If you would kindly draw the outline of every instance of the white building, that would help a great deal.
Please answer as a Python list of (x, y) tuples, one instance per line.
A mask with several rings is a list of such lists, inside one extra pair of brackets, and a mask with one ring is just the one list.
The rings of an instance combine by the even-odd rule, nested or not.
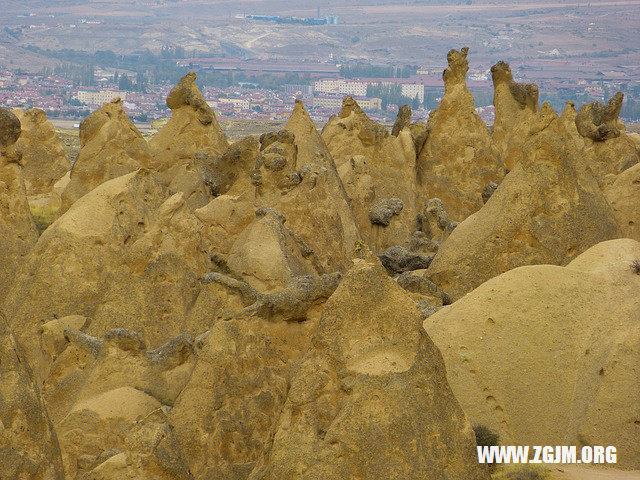
[(413, 99), (417, 96), (420, 102), (424, 102), (424, 84), (409, 84), (405, 83), (401, 85), (401, 91), (402, 95)]
[(314, 92), (348, 95), (357, 96), (366, 96), (367, 90), (367, 82), (352, 81), (341, 79), (321, 79), (314, 82)]
[(101, 105), (119, 97), (123, 100), (127, 97), (125, 92), (106, 90), (101, 90), (99, 91), (77, 91), (76, 98), (80, 101), (88, 105)]

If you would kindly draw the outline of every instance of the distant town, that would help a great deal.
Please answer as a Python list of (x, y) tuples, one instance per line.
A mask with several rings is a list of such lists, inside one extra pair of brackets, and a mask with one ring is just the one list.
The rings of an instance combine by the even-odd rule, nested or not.
[[(364, 110), (374, 119), (381, 122), (392, 122), (400, 105), (411, 104), (416, 120), (426, 120), (430, 110), (436, 108), (443, 94), (442, 72), (445, 65), (432, 65), (395, 67), (352, 64), (343, 65), (317, 62), (249, 61), (239, 59), (194, 57), (172, 59), (176, 72), (197, 71), (203, 94), (217, 114), (230, 118), (280, 120), (288, 118), (296, 98), (302, 99), (316, 122), (323, 123), (339, 110), (344, 96), (353, 96)], [(77, 68), (44, 69), (36, 74), (0, 67), (0, 105), (11, 108), (41, 108), (52, 118), (81, 119), (113, 98), (120, 97), (128, 114), (137, 122), (148, 122), (171, 115), (164, 100), (175, 82), (169, 80), (153, 82), (139, 72), (116, 68), (90, 65), (79, 74)], [(629, 123), (640, 122), (640, 104), (632, 100), (640, 97), (640, 67), (614, 71), (598, 70), (596, 60), (590, 65), (584, 65), (580, 72), (567, 72), (568, 64), (559, 58), (512, 63), (513, 74), (521, 81), (530, 81), (540, 85), (541, 101), (549, 101), (556, 110), (561, 111), (566, 100), (575, 101), (576, 105), (597, 100), (603, 102), (619, 90), (627, 94), (621, 116)], [(478, 113), (489, 124), (493, 123), (492, 86), (489, 65), (473, 68), (468, 75), (468, 84), (475, 97)]]

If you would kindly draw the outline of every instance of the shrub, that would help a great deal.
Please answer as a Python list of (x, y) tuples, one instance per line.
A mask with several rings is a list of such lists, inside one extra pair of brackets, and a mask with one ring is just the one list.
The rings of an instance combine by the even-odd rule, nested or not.
[(636, 274), (640, 275), (640, 260), (634, 260), (630, 265), (631, 270)]
[(547, 480), (549, 477), (549, 472), (546, 468), (534, 467), (530, 465), (515, 465), (513, 466), (505, 466), (497, 473), (492, 476), (493, 480)]
[(476, 444), (479, 446), (494, 446), (499, 445), (499, 435), (484, 425), (479, 424), (472, 427), (474, 431), (476, 439)]

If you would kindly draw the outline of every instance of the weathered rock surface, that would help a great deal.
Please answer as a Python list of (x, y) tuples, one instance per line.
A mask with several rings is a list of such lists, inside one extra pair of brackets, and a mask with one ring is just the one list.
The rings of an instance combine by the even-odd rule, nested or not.
[(232, 480), (246, 480), (257, 463), (262, 460), (271, 441), (272, 433), (285, 401), (288, 389), (288, 378), (295, 362), (306, 349), (315, 326), (313, 322), (296, 323), (268, 322), (260, 318), (240, 317), (216, 324), (197, 347), (198, 362), (189, 382), (170, 413), (170, 419), (189, 464), (191, 470), (196, 478), (222, 478)]
[(394, 246), (386, 250), (378, 256), (382, 264), (390, 274), (396, 274), (409, 271), (428, 268), (432, 260), (431, 256), (419, 253), (413, 252), (402, 246)]
[(623, 94), (619, 91), (606, 105), (596, 102), (583, 105), (575, 117), (575, 124), (580, 135), (584, 137), (585, 151), (584, 155), (588, 162), (589, 166), (603, 188), (612, 183), (615, 176), (636, 164), (640, 161), (640, 150), (631, 138), (626, 134), (624, 125), (618, 117), (622, 106)]
[(499, 433), (502, 444), (529, 445), (616, 445), (619, 467), (640, 468), (638, 421), (640, 417), (640, 390), (636, 387), (640, 364), (640, 330), (637, 320), (640, 313), (640, 303), (635, 293), (640, 286), (640, 276), (630, 268), (631, 262), (640, 259), (640, 243), (629, 238), (600, 243), (580, 255), (565, 267), (545, 265), (516, 268), (488, 281), (458, 301), (429, 317), (423, 326), (443, 353), (446, 362), (448, 378), (455, 395), (472, 421), (485, 425)]
[(209, 106), (196, 85), (196, 74), (191, 72), (184, 77), (180, 81), (167, 97), (167, 105), (172, 111), (172, 116), (168, 123), (162, 127), (149, 143), (154, 155), (153, 167), (161, 172), (182, 163), (188, 163), (199, 152), (204, 151), (211, 153), (222, 154), (228, 146), (227, 141), (218, 122), (214, 112)]
[(358, 260), (325, 306), (316, 334), (293, 376), (283, 409), (277, 422), (270, 450), (249, 478), (254, 479), (279, 479), (409, 478), (484, 479), (489, 476), (477, 462), (474, 438), (469, 424), (449, 389), (441, 356), (431, 341), (420, 327), (420, 317), (416, 307), (376, 261)]
[(15, 144), (21, 135), (21, 125), (20, 121), (16, 115), (8, 110), (0, 107), (0, 150), (4, 150), (9, 147)]
[(272, 209), (264, 207), (257, 210), (255, 220), (240, 234), (230, 250), (227, 260), (228, 265), (232, 271), (239, 275), (255, 288), (264, 293), (271, 292), (283, 288), (294, 276), (319, 274), (314, 264), (313, 252), (301, 239), (296, 237), (285, 225), (285, 217)]
[(637, 164), (632, 167), (627, 169), (615, 177), (612, 184), (604, 190), (605, 197), (611, 206), (620, 230), (622, 236), (626, 238), (631, 238), (640, 241), (640, 164)]
[(38, 109), (23, 110), (19, 109), (13, 111), (20, 121), (22, 133), (16, 144), (16, 148), (22, 153), (20, 164), (24, 175), (26, 191), (28, 196), (50, 193), (53, 185), (71, 169), (71, 164), (67, 158), (63, 144), (57, 136), (52, 124), (48, 121), (45, 111)]
[(518, 266), (537, 264), (565, 265), (579, 254), (598, 242), (618, 237), (619, 232), (612, 210), (601, 193), (596, 181), (573, 147), (557, 115), (542, 132), (530, 138), (525, 145), (515, 167), (507, 176), (483, 208), (457, 226), (441, 246), (429, 268), (428, 274), (434, 282), (456, 300), (485, 281)]
[[(416, 207), (415, 161), (416, 154), (412, 136), (410, 130), (406, 128), (399, 132), (397, 137), (389, 134), (384, 127), (370, 120), (351, 97), (346, 97), (340, 113), (330, 119), (323, 129), (322, 136), (334, 160), (350, 201), (357, 225), (364, 240), (375, 252), (379, 253), (390, 247), (401, 243), (415, 231)], [(389, 224), (385, 226), (371, 221), (370, 212), (375, 200), (397, 198), (402, 201), (403, 207), (400, 212), (392, 217)]]
[(469, 49), (465, 46), (461, 51), (451, 50), (447, 55), (448, 66), (443, 75), (445, 86), (445, 94), (438, 108), (430, 113), (428, 124), (429, 134), (417, 160), (417, 178), (421, 202), (436, 197), (442, 200), (452, 218), (460, 222), (483, 206), (482, 189), (490, 182), (499, 182), (504, 174), (504, 166), (499, 158), (498, 151), (493, 147), (488, 129), (475, 110), (473, 97), (466, 85), (466, 74), (468, 70), (467, 54)]
[(151, 154), (146, 141), (125, 113), (120, 99), (115, 99), (90, 115), (80, 123), (80, 134), (81, 148), (78, 158), (73, 167), (69, 183), (62, 194), (62, 204), (61, 213), (67, 211), (74, 202), (104, 182), (132, 172), (140, 168), (148, 168), (151, 158)]
[(512, 169), (518, 158), (518, 153), (531, 134), (541, 130), (536, 126), (538, 113), (538, 101), (539, 91), (537, 85), (514, 82), (510, 66), (501, 60), (491, 68), (494, 90), (495, 119), (493, 127), (492, 140), (499, 153), (504, 164), (507, 169)]
[(92, 337), (78, 330), (66, 329), (63, 334), (70, 343), (54, 364), (52, 382), (49, 393), (50, 403), (56, 407), (56, 429), (59, 435), (66, 475), (70, 478), (131, 478), (192, 479), (191, 475), (166, 414), (189, 379), (195, 363), (191, 340), (188, 335), (178, 336), (156, 350), (146, 350), (145, 340), (134, 331), (120, 328), (108, 331), (103, 338)]
[(29, 209), (22, 172), (18, 164), (20, 157), (20, 153), (16, 148), (15, 141), (20, 137), (20, 122), (15, 115), (8, 111), (0, 108), (0, 140), (4, 143), (0, 144), (0, 250), (2, 257), (0, 264), (0, 301), (4, 298), (16, 274), (28, 253), (35, 244), (37, 239), (37, 233)]
[(208, 203), (216, 186), (210, 166), (216, 157), (221, 155), (228, 149), (228, 143), (214, 113), (200, 92), (196, 84), (196, 73), (190, 72), (176, 85), (167, 98), (167, 105), (172, 111), (172, 117), (149, 142), (153, 155), (152, 167), (161, 173), (161, 180), (169, 189), (171, 193), (182, 192), (190, 208), (200, 208)]
[(3, 478), (12, 479), (55, 480), (64, 480), (60, 449), (57, 436), (49, 419), (47, 411), (24, 354), (12, 333), (4, 316), (0, 313), (0, 467)]
[(7, 296), (4, 309), (12, 312), (12, 324), (19, 339), (23, 339), (27, 354), (37, 377), (42, 380), (47, 376), (50, 362), (32, 339), (38, 337), (40, 324), (69, 315), (82, 315), (92, 320), (87, 332), (100, 335), (113, 328), (122, 327), (133, 328), (143, 334), (153, 348), (183, 331), (182, 322), (198, 296), (200, 285), (197, 279), (208, 270), (209, 260), (202, 247), (197, 219), (189, 212), (181, 195), (177, 194), (165, 200), (167, 193), (149, 171), (138, 171), (104, 183), (83, 197), (42, 234)]

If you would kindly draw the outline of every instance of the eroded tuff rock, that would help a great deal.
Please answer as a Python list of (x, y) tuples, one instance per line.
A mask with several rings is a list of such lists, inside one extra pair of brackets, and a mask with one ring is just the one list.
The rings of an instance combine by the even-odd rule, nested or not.
[(510, 67), (506, 62), (500, 61), (491, 68), (494, 90), (495, 119), (493, 127), (492, 140), (499, 153), (506, 168), (512, 169), (518, 158), (518, 153), (531, 134), (541, 129), (537, 125), (539, 91), (537, 85), (533, 84), (518, 83), (514, 81)]
[(7, 110), (0, 108), (0, 139), (2, 143), (0, 147), (0, 250), (2, 257), (0, 264), (0, 302), (4, 297), (19, 268), (24, 262), (26, 256), (37, 241), (37, 232), (31, 216), (26, 194), (22, 171), (18, 163), (21, 156), (15, 144), (20, 135), (20, 122), (16, 116)]
[(638, 441), (638, 421), (640, 417), (640, 391), (637, 387), (638, 369), (640, 365), (640, 327), (637, 322), (640, 306), (636, 292), (640, 285), (640, 277), (629, 266), (640, 257), (640, 243), (628, 238), (598, 243), (564, 267), (545, 265), (516, 268), (488, 281), (459, 300), (429, 317), (423, 325), (445, 357), (448, 378), (455, 395), (472, 421), (485, 425), (499, 433), (502, 443), (520, 445), (616, 445), (618, 466), (636, 470), (640, 465), (640, 445)]
[(262, 207), (256, 211), (256, 216), (253, 222), (244, 229), (232, 246), (227, 259), (227, 263), (231, 270), (244, 279), (257, 290), (266, 293), (275, 291), (284, 287), (293, 276), (312, 275), (319, 273), (316, 267), (313, 251), (285, 225), (286, 218), (278, 212), (267, 207)]
[(504, 174), (504, 167), (497, 151), (492, 144), (489, 131), (475, 109), (473, 96), (466, 86), (467, 61), (468, 47), (463, 47), (461, 51), (451, 50), (447, 55), (448, 66), (442, 74), (445, 85), (445, 94), (438, 108), (430, 113), (428, 124), (429, 133), (425, 143), (417, 158), (417, 177), (420, 203), (436, 196), (442, 200), (452, 218), (461, 221), (482, 207), (482, 193), (484, 186), (491, 182), (499, 182)]
[(274, 293), (262, 294), (246, 282), (217, 272), (209, 272), (203, 279), (204, 283), (216, 282), (238, 293), (246, 306), (240, 313), (246, 316), (256, 316), (269, 321), (276, 321), (299, 322), (308, 320), (309, 311), (314, 305), (322, 303), (334, 292), (340, 281), (342, 274), (338, 272), (317, 276), (300, 276), (292, 277), (283, 290)]
[(4, 479), (64, 480), (60, 449), (57, 436), (49, 419), (47, 411), (24, 354), (12, 333), (4, 316), (0, 314), (0, 468)]
[(357, 260), (327, 303), (310, 346), (293, 375), (284, 406), (275, 427), (273, 440), (267, 454), (255, 468), (249, 479), (292, 479), (401, 478), (485, 479), (489, 476), (477, 462), (474, 438), (469, 424), (448, 387), (442, 357), (420, 326), (420, 318), (417, 308), (375, 260)]
[(154, 168), (163, 171), (181, 163), (187, 163), (197, 152), (204, 151), (220, 154), (224, 152), (228, 145), (214, 112), (209, 106), (196, 85), (196, 73), (190, 72), (176, 85), (167, 98), (167, 105), (172, 111), (172, 116), (168, 123), (160, 129), (150, 142), (150, 146), (154, 154)]
[(67, 211), (74, 202), (104, 182), (149, 166), (151, 158), (151, 154), (146, 141), (128, 117), (123, 109), (121, 101), (118, 97), (84, 119), (80, 125), (80, 137), (81, 147), (78, 158), (73, 167), (69, 183), (62, 194), (62, 204), (61, 213)]
[(147, 350), (143, 337), (136, 332), (125, 328), (108, 330), (103, 338), (94, 337), (73, 329), (65, 329), (63, 335), (69, 343), (53, 365), (52, 375), (45, 387), (48, 402), (55, 410), (55, 426), (59, 436), (66, 475), (70, 478), (98, 478), (103, 479), (128, 478), (193, 479), (166, 414), (188, 381), (195, 364), (191, 336), (182, 334), (155, 350)]
[[(596, 181), (574, 148), (557, 114), (547, 128), (527, 141), (515, 166), (481, 210), (458, 225), (440, 247), (428, 270), (429, 277), (456, 300), (460, 297), (496, 275), (522, 265), (543, 264), (564, 265), (591, 246), (604, 240), (615, 238), (619, 235), (613, 212), (600, 191)], [(550, 108), (545, 104), (546, 115), (554, 115)]]
[(41, 323), (71, 315), (82, 315), (92, 320), (87, 332), (100, 335), (115, 327), (133, 328), (142, 333), (153, 348), (184, 330), (182, 325), (200, 290), (198, 278), (209, 270), (209, 257), (203, 249), (198, 221), (188, 209), (180, 193), (167, 198), (166, 190), (149, 171), (137, 171), (104, 183), (80, 199), (42, 234), (26, 262), (24, 268), (10, 289), (5, 302), (5, 310), (13, 312), (11, 321), (18, 338), (23, 339), (27, 355), (38, 379), (45, 379), (50, 366), (48, 359), (32, 339), (38, 337)]
[(213, 111), (209, 106), (196, 85), (196, 73), (190, 72), (174, 87), (167, 98), (167, 105), (172, 111), (171, 119), (165, 124), (149, 142), (153, 155), (152, 167), (159, 172), (162, 183), (166, 185), (171, 193), (182, 192), (191, 209), (204, 207), (215, 193), (216, 183), (215, 172), (210, 167), (228, 148), (228, 143)]
[(17, 142), (16, 148), (21, 151), (22, 156), (20, 163), (24, 174), (26, 191), (28, 196), (49, 193), (52, 189), (54, 184), (71, 169), (71, 164), (66, 156), (63, 144), (57, 136), (52, 124), (48, 121), (45, 111), (38, 109), (22, 110), (18, 109), (13, 111), (20, 121), (22, 133)]
[(578, 132), (584, 139), (584, 156), (587, 160), (590, 167), (603, 189), (614, 181), (614, 177), (640, 161), (640, 150), (625, 132), (625, 126), (618, 117), (622, 106), (623, 94), (619, 91), (610, 100), (606, 106), (598, 102), (583, 105), (575, 117), (575, 124)]
[[(339, 115), (331, 118), (323, 129), (322, 136), (334, 160), (350, 201), (357, 225), (364, 240), (374, 251), (379, 253), (392, 246), (403, 242), (415, 229), (416, 207), (415, 161), (416, 153), (410, 129), (404, 128), (396, 137), (388, 133), (384, 127), (370, 120), (351, 97), (346, 97)], [(374, 202), (384, 198), (399, 198), (403, 204), (403, 209), (385, 226), (371, 222), (369, 213)]]
[(307, 348), (317, 322), (270, 322), (258, 317), (239, 316), (216, 324), (197, 342), (198, 362), (189, 381), (170, 413), (170, 419), (195, 478), (222, 478), (230, 480), (246, 480), (258, 462), (262, 460), (270, 444), (274, 428), (284, 404), (288, 389), (288, 379), (297, 361)]
[(615, 177), (611, 185), (607, 186), (603, 192), (607, 200), (611, 206), (622, 235), (625, 238), (631, 238), (640, 242), (640, 164), (637, 164), (632, 167), (627, 169)]
[(62, 205), (61, 195), (56, 185), (71, 170), (71, 162), (67, 159), (65, 150), (52, 125), (47, 119), (46, 113), (39, 109), (31, 109), (26, 111), (18, 109), (13, 111), (21, 123), (22, 133), (16, 144), (16, 149), (21, 155), (20, 164), (23, 173), (27, 197), (32, 215), (37, 224), (42, 228), (47, 226), (55, 220)]
[(378, 256), (382, 264), (390, 274), (396, 274), (408, 271), (428, 268), (432, 260), (431, 256), (416, 252), (412, 252), (403, 246), (402, 245), (391, 247)]

